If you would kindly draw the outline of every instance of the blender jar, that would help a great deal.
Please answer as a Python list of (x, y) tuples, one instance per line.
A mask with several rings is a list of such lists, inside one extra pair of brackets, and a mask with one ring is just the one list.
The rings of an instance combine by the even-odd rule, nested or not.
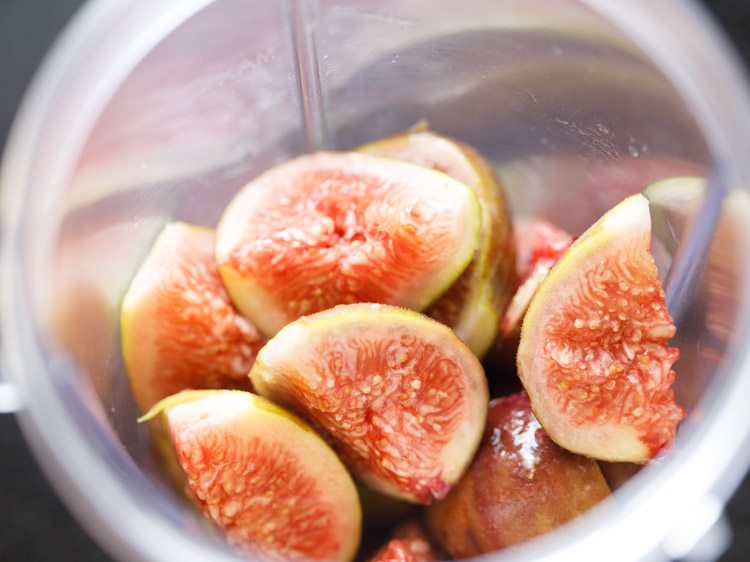
[(505, 183), (514, 215), (541, 215), (578, 234), (615, 203), (656, 180), (677, 175), (709, 176), (708, 194), (696, 218), (673, 228), (673, 249), (662, 261), (682, 353), (674, 392), (688, 413), (670, 457), (642, 471), (610, 501), (561, 529), (512, 550), (489, 555), (496, 560), (652, 560), (717, 554), (722, 506), (746, 469), (749, 420), (744, 397), (750, 394), (747, 345), (749, 236), (743, 202), (750, 179), (750, 109), (747, 86), (727, 45), (696, 5), (678, 0), (614, 2), (603, 0), (475, 0), (471, 2), (304, 0), (159, 0), (131, 3), (100, 0), (89, 5), (66, 32), (33, 84), (16, 122), (3, 162), (2, 336), (6, 375), (21, 398), (20, 424), (50, 479), (86, 528), (115, 556), (123, 560), (236, 559), (196, 512), (171, 489), (151, 455), (146, 429), (139, 425), (119, 350), (118, 303), (160, 227), (172, 219), (213, 226), (232, 195), (263, 169), (307, 151), (349, 148), (403, 130), (425, 118), (433, 130), (468, 141), (491, 160)]

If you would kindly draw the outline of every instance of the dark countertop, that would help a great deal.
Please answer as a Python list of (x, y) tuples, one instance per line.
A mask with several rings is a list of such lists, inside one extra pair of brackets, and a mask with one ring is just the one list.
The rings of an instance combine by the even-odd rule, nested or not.
[[(12, 416), (0, 416), (0, 555), (0, 560), (33, 562), (40, 561), (106, 561), (111, 560), (81, 529), (57, 498), (36, 465), (18, 429), (18, 425)], [(15, 110), (35, 69), (52, 40), (82, 2), (78, 0), (0, 0), (0, 142), (3, 146)], [(747, 562), (750, 558), (750, 478), (747, 478), (729, 504), (728, 513), (735, 535), (734, 543), (721, 562)], [(750, 3), (737, 0), (705, 0), (705, 4), (714, 12), (730, 35), (746, 60), (750, 63)]]

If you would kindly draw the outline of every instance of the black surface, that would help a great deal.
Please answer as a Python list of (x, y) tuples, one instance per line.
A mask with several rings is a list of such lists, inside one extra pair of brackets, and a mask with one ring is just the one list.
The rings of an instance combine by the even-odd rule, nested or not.
[[(56, 497), (33, 460), (13, 418), (9, 416), (0, 416), (0, 561), (106, 561), (111, 559), (87, 537)], [(0, 141), (3, 145), (15, 110), (36, 67), (55, 36), (81, 3), (77, 0), (0, 0)], [(746, 562), (750, 560), (750, 477), (743, 484), (729, 504), (728, 513), (735, 532), (735, 541), (721, 562)], [(709, 0), (704, 3), (715, 13), (747, 61), (750, 61), (750, 3), (745, 0)]]

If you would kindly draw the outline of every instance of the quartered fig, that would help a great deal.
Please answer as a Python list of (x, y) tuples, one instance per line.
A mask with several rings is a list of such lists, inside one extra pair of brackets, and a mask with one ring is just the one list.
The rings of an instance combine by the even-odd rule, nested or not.
[(323, 439), (303, 421), (261, 397), (242, 391), (207, 391), (180, 392), (159, 402), (144, 419), (164, 414), (178, 461), (184, 473), (188, 490), (200, 510), (224, 532), (229, 543), (247, 556), (289, 560), (350, 561), (357, 551), (361, 531), (361, 511), (355, 486), (344, 466)]
[(671, 386), (675, 376), (672, 366), (680, 352), (667, 344), (676, 331), (666, 305), (664, 294), (650, 249), (650, 218), (648, 201), (641, 195), (634, 195), (611, 209), (573, 244), (552, 269), (535, 294), (524, 317), (517, 359), (518, 373), (530, 397), (534, 412), (549, 436), (561, 446), (571, 451), (608, 461), (644, 462), (672, 440), (684, 412), (675, 402)]
[(443, 324), (415, 312), (385, 305), (357, 304), (344, 305), (300, 319), (282, 329), (260, 352), (251, 373), (253, 385), (259, 393), (311, 420), (329, 439), (344, 461), (359, 479), (381, 492), (415, 502), (428, 504), (435, 498), (444, 497), (468, 464), (480, 440), (485, 421), (488, 393), (484, 372), (476, 356)]
[(229, 204), (217, 229), (217, 260), (221, 274), (234, 303), (261, 331), (270, 336), (294, 319), (341, 304), (375, 301), (423, 311), (451, 286), (475, 255), (482, 223), (480, 206), (473, 191), (448, 175), (408, 163), (356, 153), (320, 153), (301, 157), (275, 167), (248, 184)]
[(146, 411), (160, 399), (184, 389), (231, 388), (249, 388), (247, 374), (263, 341), (259, 333), (251, 323), (241, 316), (230, 301), (217, 270), (214, 255), (214, 233), (212, 229), (176, 222), (167, 225), (159, 235), (128, 289), (121, 306), (121, 333), (123, 357), (130, 379), (133, 395), (142, 411)]

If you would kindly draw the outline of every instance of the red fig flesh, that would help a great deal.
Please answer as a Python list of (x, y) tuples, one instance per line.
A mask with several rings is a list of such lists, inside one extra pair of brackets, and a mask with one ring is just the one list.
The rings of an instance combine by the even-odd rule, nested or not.
[(535, 414), (550, 437), (563, 448), (602, 460), (633, 462), (644, 462), (672, 440), (684, 412), (675, 402), (671, 387), (675, 374), (671, 367), (680, 353), (666, 343), (676, 331), (666, 306), (664, 294), (650, 249), (650, 215), (647, 201), (641, 194), (628, 198), (608, 212), (573, 244), (550, 272), (534, 296), (524, 319), (517, 359), (519, 376), (530, 397)]
[(415, 312), (382, 305), (357, 304), (341, 306), (303, 318), (285, 327), (261, 351), (251, 372), (253, 385), (259, 393), (309, 419), (326, 434), (345, 462), (362, 481), (383, 493), (426, 504), (445, 495), (467, 466), (479, 442), (484, 424), (488, 397), (487, 385), (481, 364), (465, 344), (446, 326)]
[(239, 314), (230, 301), (219, 275), (214, 257), (214, 232), (210, 229), (177, 222), (168, 224), (157, 238), (149, 254), (134, 278), (122, 302), (120, 319), (123, 355), (130, 379), (134, 398), (142, 411), (146, 411), (162, 398), (185, 389), (230, 388), (249, 388), (247, 374), (263, 341), (255, 327)]
[(202, 512), (224, 531), (229, 542), (243, 553), (287, 560), (349, 561), (354, 557), (360, 538), (361, 512), (355, 486), (344, 467), (326, 443), (304, 422), (264, 399), (244, 391), (189, 391), (169, 397), (157, 404), (147, 417), (164, 413), (178, 461), (184, 472), (189, 491)]
[(422, 311), (448, 289), (471, 261), (477, 246), (481, 225), (481, 211), (475, 194), (468, 187), (444, 174), (404, 162), (356, 153), (320, 153), (301, 157), (271, 169), (247, 185), (228, 206), (217, 229), (217, 261), (228, 290), (237, 307), (267, 335), (272, 335), (294, 319), (341, 304), (360, 302), (380, 302)]

